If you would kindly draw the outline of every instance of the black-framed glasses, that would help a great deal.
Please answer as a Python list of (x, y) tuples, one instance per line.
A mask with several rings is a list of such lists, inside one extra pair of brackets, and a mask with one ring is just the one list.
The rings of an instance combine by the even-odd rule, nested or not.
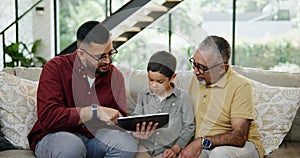
[(97, 56), (95, 56), (91, 54), (87, 51), (83, 49), (79, 49), (81, 50), (91, 57), (98, 62), (102, 60), (107, 59), (107, 58), (111, 60), (118, 52), (116, 49), (113, 49), (108, 52), (109, 53), (104, 53)]
[(201, 73), (205, 73), (205, 72), (210, 70), (222, 64), (227, 64), (226, 62), (222, 62), (214, 65), (210, 67), (204, 66), (205, 65), (195, 63), (195, 60), (192, 58), (190, 58), (189, 61), (193, 68), (193, 69), (197, 68), (197, 70), (199, 73), (203, 72)]

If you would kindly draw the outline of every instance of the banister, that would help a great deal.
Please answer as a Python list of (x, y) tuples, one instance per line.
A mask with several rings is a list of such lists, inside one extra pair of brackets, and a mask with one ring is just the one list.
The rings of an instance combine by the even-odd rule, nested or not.
[[(13, 22), (0, 32), (0, 35), (2, 35), (2, 39), (3, 51), (3, 67), (5, 67), (5, 61), (6, 63), (5, 57), (5, 53), (4, 49), (5, 45), (5, 35), (4, 33), (15, 24), (17, 24), (20, 19), (22, 18), (35, 7), (41, 2), (44, 0), (40, 0), (37, 2), (31, 7), (20, 16), (18, 18), (17, 14), (18, 14), (17, 10), (18, 6), (17, 5), (17, 1), (15, 2), (16, 4), (15, 3), (16, 15), (16, 20)], [(16, 39), (18, 42), (18, 29), (15, 31), (17, 32), (16, 35), (17, 35)]]
[(2, 34), (7, 30), (13, 25), (17, 22), (30, 11), (41, 2), (44, 0), (41, 0), (36, 3), (30, 8), (26, 11), (13, 22), (9, 25), (3, 30), (2, 30), (0, 34)]

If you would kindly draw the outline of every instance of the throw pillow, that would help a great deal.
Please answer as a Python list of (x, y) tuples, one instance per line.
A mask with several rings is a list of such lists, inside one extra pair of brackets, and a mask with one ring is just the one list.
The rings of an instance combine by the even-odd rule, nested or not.
[(292, 125), (295, 116), (297, 112), (300, 105), (300, 88), (282, 87), (278, 87), (266, 85), (249, 79), (249, 80), (253, 87), (254, 98), (255, 110), (256, 122), (258, 126), (259, 133), (265, 149), (265, 155), (269, 154), (279, 148), (279, 146), (290, 129)]
[(27, 135), (31, 129), (37, 118), (36, 111), (36, 100), (37, 82), (35, 82), (17, 77), (4, 72), (0, 72), (0, 122), (2, 126), (1, 130), (6, 138), (15, 146), (22, 149), (29, 149), (29, 143), (28, 145)]

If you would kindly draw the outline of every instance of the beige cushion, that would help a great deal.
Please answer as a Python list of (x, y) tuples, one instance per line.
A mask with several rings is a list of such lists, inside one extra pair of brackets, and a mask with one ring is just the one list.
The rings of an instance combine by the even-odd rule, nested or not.
[(259, 133), (261, 137), (263, 144), (265, 148), (266, 155), (277, 149), (290, 129), (293, 122), (295, 116), (299, 108), (300, 104), (300, 88), (281, 87), (271, 86), (266, 85), (249, 79), (249, 80), (253, 87), (254, 97), (255, 110), (256, 122), (259, 128)]
[(300, 147), (300, 142), (284, 142), (279, 146), (281, 147), (277, 150), (266, 156), (264, 157), (267, 158), (299, 158), (300, 154), (299, 145)]
[[(263, 70), (252, 68), (237, 66), (232, 66), (232, 68), (240, 74), (246, 77), (267, 85), (273, 86), (288, 87), (300, 87), (300, 73), (276, 72), (278, 71)], [(285, 138), (285, 140), (290, 141), (300, 141), (300, 109), (299, 109), (294, 119), (293, 125)]]
[(6, 67), (2, 70), (5, 72), (19, 77), (33, 81), (38, 81), (41, 73), (42, 69), (41, 67), (28, 67), (30, 68), (22, 67), (13, 67), (15, 68), (10, 67)]
[(299, 133), (300, 129), (300, 108), (299, 108), (297, 113), (294, 119), (293, 124), (289, 132), (285, 138), (286, 141), (296, 141), (300, 142), (300, 131)]
[(8, 150), (4, 151), (1, 151), (0, 153), (0, 157), (3, 158), (35, 158), (33, 151), (29, 150)]
[(252, 68), (237, 66), (232, 66), (233, 70), (246, 77), (265, 84), (272, 86), (291, 87), (300, 87), (300, 73), (296, 73), (280, 72), (268, 70), (263, 70)]
[(5, 67), (3, 70), (3, 72), (10, 73), (8, 74), (15, 75), (15, 69), (11, 67)]
[(122, 73), (124, 77), (125, 82), (126, 94), (126, 98), (128, 110), (128, 114), (131, 115), (132, 115), (134, 110), (137, 103), (137, 97), (140, 90), (147, 85), (147, 78), (146, 71), (136, 70), (135, 70), (128, 68), (122, 67), (118, 67)]
[(36, 67), (24, 68), (26, 67), (16, 67), (14, 68), (15, 70), (16, 76), (26, 79), (33, 81), (38, 81), (42, 70), (42, 68)]
[(20, 78), (16, 76), (11, 75), (4, 72), (0, 72), (0, 117), (0, 121), (3, 127), (2, 131), (7, 139), (14, 145), (22, 149), (29, 149), (28, 141), (27, 139), (27, 135), (36, 121), (37, 116), (36, 109), (36, 100), (37, 82), (35, 82)]

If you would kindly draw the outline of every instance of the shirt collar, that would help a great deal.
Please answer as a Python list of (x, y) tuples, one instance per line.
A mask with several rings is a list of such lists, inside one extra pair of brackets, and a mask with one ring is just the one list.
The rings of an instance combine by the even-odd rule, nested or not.
[[(167, 96), (165, 97), (168, 97), (172, 95), (174, 95), (176, 98), (179, 94), (179, 89), (177, 88), (176, 87), (174, 83), (172, 81), (171, 84), (173, 87), (173, 91)], [(157, 95), (153, 93), (149, 87), (147, 87), (146, 92), (146, 94), (155, 95)]]

